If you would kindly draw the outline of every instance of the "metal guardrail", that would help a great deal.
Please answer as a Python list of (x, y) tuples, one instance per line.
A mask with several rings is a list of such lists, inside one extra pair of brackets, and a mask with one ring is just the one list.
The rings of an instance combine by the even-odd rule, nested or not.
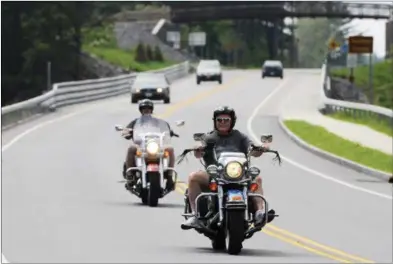
[[(38, 115), (54, 111), (58, 108), (63, 106), (90, 101), (126, 93), (129, 93), (135, 77), (138, 73), (129, 74), (106, 78), (79, 81), (67, 82), (53, 84), (52, 90), (42, 95), (8, 106), (2, 107), (2, 129), (18, 124)], [(189, 74), (190, 65), (188, 61), (159, 70), (149, 71), (149, 72), (164, 73), (170, 82), (183, 77)]]
[(329, 94), (331, 89), (331, 82), (330, 78), (327, 74), (327, 69), (324, 63), (322, 67), (321, 84), (321, 88), (320, 92), (321, 100), (321, 109), (324, 113), (343, 112), (351, 115), (355, 117), (359, 117), (367, 115), (377, 116), (375, 118), (387, 120), (391, 124), (393, 124), (393, 110), (391, 109), (369, 104), (358, 103), (339, 100), (332, 99), (327, 97), (327, 94)]

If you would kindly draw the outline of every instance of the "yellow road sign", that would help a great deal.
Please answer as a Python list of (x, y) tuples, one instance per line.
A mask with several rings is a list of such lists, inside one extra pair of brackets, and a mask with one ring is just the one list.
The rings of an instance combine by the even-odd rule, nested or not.
[(333, 39), (331, 39), (330, 38), (329, 43), (328, 45), (330, 50), (334, 50), (339, 47), (341, 46)]

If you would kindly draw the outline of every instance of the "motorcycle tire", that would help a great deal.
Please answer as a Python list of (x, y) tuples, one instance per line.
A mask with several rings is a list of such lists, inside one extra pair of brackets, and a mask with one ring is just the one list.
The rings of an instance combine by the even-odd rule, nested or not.
[(147, 173), (147, 176), (149, 180), (150, 184), (148, 191), (148, 205), (151, 207), (155, 207), (158, 205), (159, 199), (161, 196), (160, 176), (160, 174), (158, 173)]
[(146, 189), (142, 189), (141, 192), (140, 198), (141, 198), (143, 204), (146, 205), (148, 204), (148, 191)]
[(242, 249), (242, 243), (244, 240), (245, 226), (244, 221), (244, 211), (240, 210), (238, 211), (227, 211), (226, 219), (227, 224), (226, 229), (227, 227), (226, 245), (227, 249), (227, 253), (231, 255), (236, 255), (240, 253)]

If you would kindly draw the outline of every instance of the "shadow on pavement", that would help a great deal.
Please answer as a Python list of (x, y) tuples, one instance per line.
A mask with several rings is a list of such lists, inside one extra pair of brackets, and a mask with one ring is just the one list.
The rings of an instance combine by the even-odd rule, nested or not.
[[(244, 247), (239, 255), (239, 256), (244, 257), (258, 257), (256, 256), (265, 257), (286, 257), (301, 256), (305, 256), (305, 254), (296, 253), (290, 252), (292, 253), (281, 251), (282, 250), (261, 249), (252, 249)], [(197, 253), (204, 253), (219, 254), (223, 254), (227, 255), (229, 254), (225, 251), (216, 251), (209, 247), (198, 247), (194, 248), (188, 248), (189, 251), (193, 251)]]
[[(118, 201), (105, 201), (104, 204), (109, 206), (128, 207), (142, 207), (151, 208), (147, 205), (142, 204), (142, 202)], [(180, 209), (184, 208), (184, 205), (179, 203), (169, 203), (164, 201), (160, 201), (157, 207), (151, 207), (152, 209), (155, 208), (182, 208)]]

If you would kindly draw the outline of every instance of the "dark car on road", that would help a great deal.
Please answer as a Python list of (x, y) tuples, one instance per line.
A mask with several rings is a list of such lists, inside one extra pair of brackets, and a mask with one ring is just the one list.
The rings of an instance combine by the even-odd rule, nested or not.
[(277, 60), (268, 60), (266, 61), (265, 61), (262, 67), (262, 78), (269, 77), (279, 77), (282, 79), (284, 75), (284, 71), (282, 62)]
[(136, 77), (132, 85), (131, 90), (131, 102), (136, 103), (140, 100), (144, 99), (159, 100), (163, 100), (165, 104), (170, 103), (170, 83), (164, 74), (156, 73), (139, 73)]

